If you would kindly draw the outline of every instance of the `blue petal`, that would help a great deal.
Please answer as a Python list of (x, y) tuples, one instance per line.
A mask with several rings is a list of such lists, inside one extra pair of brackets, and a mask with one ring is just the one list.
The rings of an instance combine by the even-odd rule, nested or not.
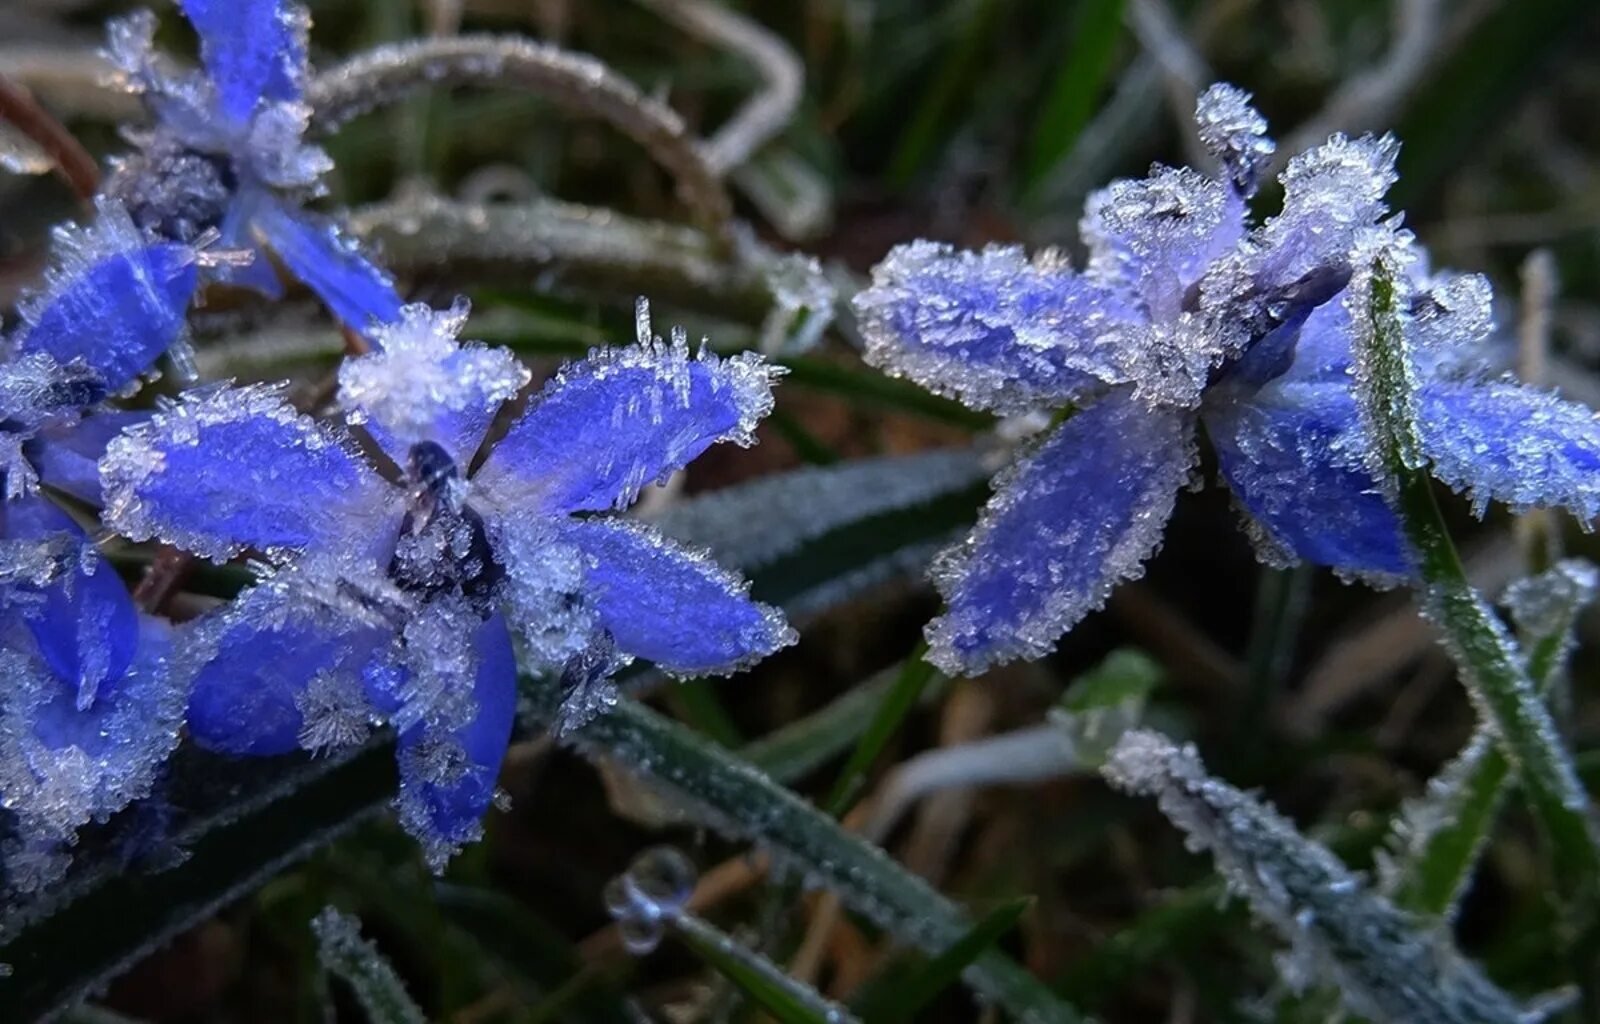
[(44, 587), (30, 588), (34, 600), (23, 605), (22, 615), (45, 663), (56, 678), (73, 690), (87, 707), (98, 693), (124, 675), (133, 659), (139, 632), (137, 613), (126, 588), (109, 563), (92, 550), (82, 530), (66, 514), (36, 495), (0, 505), (0, 540), (44, 540), (63, 534), (88, 555), (87, 560), (73, 551), (66, 556), (61, 578)]
[(492, 804), (499, 770), (510, 740), (516, 704), (517, 667), (505, 618), (497, 613), (482, 623), (472, 643), (476, 656), (475, 679), (460, 684), (471, 687), (472, 712), (467, 724), (441, 737), (425, 720), (401, 733), (398, 753), (401, 781), (396, 806), (402, 825), (421, 842), (430, 865), (438, 871), (459, 847), (482, 837), (481, 820)]
[(584, 597), (597, 613), (598, 625), (610, 633), (621, 652), (648, 660), (668, 672), (687, 675), (733, 672), (793, 642), (796, 637), (778, 610), (747, 597), (748, 584), (707, 557), (668, 540), (651, 527), (623, 520), (598, 518), (570, 523), (562, 538), (577, 547), (587, 559)]
[(1082, 231), (1091, 253), (1087, 272), (1097, 280), (1127, 293), (1152, 321), (1176, 318), (1184, 309), (1188, 291), (1197, 284), (1211, 263), (1231, 249), (1243, 236), (1246, 209), (1242, 198), (1231, 188), (1194, 170), (1159, 167), (1146, 179), (1118, 181), (1088, 197)]
[(123, 431), (148, 421), (150, 413), (113, 411), (97, 413), (66, 426), (45, 428), (27, 445), (27, 454), (41, 482), (90, 505), (99, 506), (102, 500), (98, 464), (111, 440)]
[(236, 250), (250, 253), (252, 257), (249, 262), (239, 266), (223, 263), (211, 269), (208, 276), (218, 282), (255, 291), (271, 299), (283, 296), (283, 284), (271, 259), (255, 238), (253, 224), (257, 211), (272, 201), (260, 188), (241, 188), (229, 206), (219, 229), (220, 236), (215, 247), (220, 250)]
[(943, 554), (935, 566), (934, 577), (947, 602), (947, 612), (928, 626), (929, 660), (951, 674), (974, 674), (996, 663), (1046, 655), (1065, 631), (1102, 604), (1118, 581), (1137, 576), (1160, 540), (1180, 487), (1187, 481), (1195, 458), (1190, 414), (1169, 410), (1150, 410), (1122, 389), (1071, 417), (1040, 444), (996, 478), (995, 492), (967, 543)]
[(111, 443), (101, 467), (107, 524), (134, 540), (160, 539), (214, 560), (224, 560), (252, 547), (280, 560), (295, 552), (347, 557), (379, 551), (392, 540), (401, 512), (396, 493), (338, 433), (291, 408), (274, 387), (208, 388), (197, 391)]
[(1030, 261), (1020, 247), (990, 247), (980, 252), (959, 252), (946, 245), (920, 241), (895, 248), (873, 271), (872, 286), (853, 301), (866, 343), (868, 361), (973, 407), (1010, 413), (1067, 404), (1092, 396), (1107, 382), (1123, 382), (1125, 375), (1115, 345), (1105, 343), (1106, 332), (1145, 321), (1143, 316), (1113, 291), (1100, 287), (1059, 262)]
[[(299, 597), (292, 588), (276, 582), (252, 588), (222, 611), (190, 628), (182, 644), (185, 663), (197, 666), (191, 685), (188, 716), (191, 735), (204, 748), (240, 755), (267, 755), (347, 745), (330, 741), (342, 717), (347, 742), (359, 741), (373, 712), (367, 705), (363, 673), (386, 634), (331, 615), (325, 608)], [(313, 685), (322, 689), (307, 696)]]
[(262, 204), (256, 213), (255, 227), (295, 276), (315, 292), (342, 323), (363, 335), (376, 323), (387, 323), (398, 319), (403, 304), (388, 274), (363, 256), (356, 245), (340, 233), (333, 223), (317, 215), (270, 202)]
[(104, 254), (85, 252), (80, 260), (71, 257), (51, 288), (24, 313), (28, 325), (18, 345), (19, 354), (45, 352), (63, 364), (80, 359), (99, 374), (108, 390), (119, 390), (145, 370), (180, 336), (189, 304), (198, 284), (192, 249), (175, 243), (122, 246)]
[[(0, 800), (15, 816), (23, 839), (39, 846), (68, 841), (79, 826), (106, 817), (147, 792), (170, 751), (176, 746), (182, 721), (183, 693), (165, 671), (166, 627), (155, 620), (143, 620), (137, 660), (119, 678), (102, 686), (92, 703), (84, 705), (73, 687), (28, 658), (0, 624), (0, 660), (7, 666), (6, 688), (0, 695), (0, 733), (9, 738), (0, 747)], [(44, 880), (21, 880), (24, 887)]]
[(181, 8), (200, 36), (202, 61), (215, 88), (222, 113), (241, 126), (247, 122), (261, 100), (290, 101), (299, 99), (306, 66), (306, 32), (310, 21), (301, 5), (283, 0), (180, 0)]
[(1355, 401), (1348, 378), (1319, 379), (1313, 368), (1308, 381), (1285, 377), (1248, 396), (1213, 395), (1203, 417), (1224, 477), (1262, 534), (1256, 538), (1269, 562), (1299, 560), (1348, 572), (1386, 577), (1407, 574), (1410, 569), (1400, 525), (1368, 469)]
[(1591, 409), (1512, 382), (1435, 381), (1426, 383), (1418, 393), (1419, 422), (1425, 451), (1433, 461), (1433, 473), (1452, 487), (1467, 494), (1480, 515), (1490, 499), (1501, 501), (1520, 511), (1532, 507), (1565, 507), (1587, 525), (1600, 515), (1600, 423)]
[(644, 486), (663, 479), (720, 440), (730, 440), (743, 446), (753, 443), (755, 423), (772, 409), (771, 371), (756, 355), (745, 353), (722, 360), (706, 353), (694, 358), (680, 338), (673, 344), (595, 351), (588, 359), (565, 368), (491, 452), (473, 480), (474, 489), (490, 504), (531, 514), (619, 508), (631, 503)]

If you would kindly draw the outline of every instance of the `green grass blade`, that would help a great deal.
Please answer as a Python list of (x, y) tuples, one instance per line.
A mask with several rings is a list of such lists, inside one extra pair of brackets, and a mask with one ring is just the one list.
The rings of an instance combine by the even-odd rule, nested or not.
[(909, 977), (898, 981), (893, 986), (874, 989), (875, 999), (856, 1006), (862, 1017), (877, 1024), (896, 1024), (917, 1019), (917, 1015), (947, 989), (958, 982), (964, 970), (983, 953), (1014, 928), (1022, 916), (1033, 904), (1032, 897), (1023, 897), (1008, 902), (992, 910), (955, 942)]
[(1077, 7), (1071, 32), (1054, 81), (1050, 84), (1042, 110), (1035, 120), (1022, 173), (1022, 193), (1027, 198), (1069, 153), (1094, 110), (1110, 72), (1121, 36), (1124, 0), (1086, 0)]
[(877, 707), (871, 721), (841, 773), (823, 806), (836, 817), (846, 811), (863, 783), (866, 772), (870, 769), (927, 687), (939, 677), (938, 670), (925, 660), (926, 643), (922, 643), (903, 665), (894, 683)]

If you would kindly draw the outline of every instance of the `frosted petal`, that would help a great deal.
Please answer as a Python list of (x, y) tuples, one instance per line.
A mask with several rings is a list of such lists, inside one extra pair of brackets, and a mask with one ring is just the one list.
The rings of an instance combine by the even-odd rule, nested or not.
[(179, 0), (184, 13), (201, 37), (201, 55), (222, 113), (240, 125), (248, 121), (262, 100), (292, 101), (300, 96), (306, 69), (309, 16), (303, 7), (288, 0)]
[(387, 637), (384, 631), (342, 615), (298, 588), (293, 576), (274, 578), (243, 593), (226, 607), (187, 628), (178, 643), (180, 671), (190, 691), (188, 718), (191, 736), (204, 748), (239, 755), (279, 755), (300, 748), (317, 751), (349, 746), (361, 740), (377, 715), (365, 695), (363, 674)]
[(991, 246), (979, 252), (962, 252), (942, 244), (920, 241), (895, 248), (873, 271), (872, 286), (853, 300), (871, 363), (973, 407), (1011, 413), (1066, 404), (1092, 396), (1104, 383), (1124, 380), (1116, 358), (1117, 341), (1107, 335), (1118, 327), (1140, 322), (1141, 317), (1119, 298), (1073, 272), (1059, 257), (1047, 254), (1030, 261), (1020, 247)]
[(147, 368), (182, 335), (187, 308), (198, 284), (193, 252), (186, 244), (146, 242), (118, 204), (101, 202), (96, 221), (88, 228), (71, 226), (56, 229), (52, 264), (43, 290), (22, 302), (20, 311), (24, 326), (16, 347), (21, 354), (46, 353), (63, 365), (78, 359), (98, 373), (107, 391), (119, 390)]
[(42, 429), (28, 447), (28, 453), (41, 482), (93, 506), (102, 504), (98, 464), (111, 440), (123, 431), (148, 421), (150, 414), (142, 411), (107, 411), (96, 413), (70, 424)]
[(1267, 120), (1253, 107), (1251, 94), (1226, 83), (1215, 83), (1198, 98), (1195, 119), (1200, 141), (1207, 151), (1221, 163), (1235, 189), (1244, 197), (1253, 194), (1276, 149), (1274, 142), (1267, 134)]
[(796, 635), (776, 609), (748, 599), (748, 583), (704, 556), (666, 539), (651, 527), (629, 521), (596, 518), (569, 524), (562, 533), (586, 558), (584, 600), (593, 604), (600, 627), (610, 633), (620, 651), (650, 661), (665, 671), (685, 675), (732, 673), (796, 641)]
[(470, 706), (464, 723), (449, 729), (425, 720), (401, 733), (399, 745), (400, 791), (394, 804), (401, 823), (421, 844), (428, 863), (437, 872), (460, 847), (482, 838), (482, 818), (493, 802), (499, 769), (509, 743), (515, 713), (517, 667), (505, 619), (497, 613), (481, 623), (471, 637), (472, 660), (465, 675), (456, 680)]
[(704, 351), (692, 355), (680, 330), (667, 345), (658, 340), (625, 348), (593, 351), (584, 361), (566, 366), (490, 453), (472, 481), (479, 498), (497, 508), (538, 514), (627, 507), (646, 485), (665, 479), (719, 440), (745, 446), (753, 445), (755, 425), (772, 409), (775, 371), (753, 352), (722, 358)]
[(1351, 138), (1336, 134), (1325, 144), (1293, 157), (1282, 176), (1284, 199), (1281, 214), (1267, 220), (1255, 238), (1262, 251), (1256, 273), (1257, 283), (1266, 288), (1285, 286), (1318, 269), (1345, 261), (1357, 233), (1378, 223), (1389, 211), (1382, 198), (1397, 179), (1395, 164), (1400, 144), (1391, 136)]
[(589, 647), (599, 627), (594, 607), (583, 599), (587, 566), (585, 555), (564, 534), (562, 521), (520, 515), (513, 511), (505, 516), (492, 518), (487, 522), (495, 557), (505, 571), (504, 599), (511, 628), (519, 640), (530, 668), (540, 671), (557, 671)]
[(1205, 406), (1204, 421), (1225, 479), (1259, 531), (1255, 538), (1262, 558), (1272, 564), (1297, 559), (1347, 572), (1383, 577), (1408, 574), (1409, 564), (1399, 522), (1367, 468), (1367, 454), (1349, 381), (1341, 374), (1329, 380), (1283, 379), (1247, 396), (1217, 395)]
[(331, 221), (312, 213), (269, 201), (261, 203), (253, 223), (263, 238), (296, 277), (317, 294), (335, 316), (350, 328), (364, 334), (376, 323), (387, 323), (399, 318), (402, 303), (388, 274), (363, 256), (352, 240), (345, 237)]
[[(159, 768), (178, 741), (184, 705), (182, 688), (171, 681), (165, 669), (165, 627), (151, 619), (143, 623), (137, 657), (127, 672), (101, 686), (90, 704), (81, 704), (75, 688), (52, 673), (14, 633), (20, 623), (0, 624), (0, 675), (7, 683), (0, 691), (0, 804), (15, 814), (25, 853), (37, 854), (55, 844), (70, 842), (76, 829), (92, 821), (100, 821), (148, 792)], [(30, 865), (7, 864), (13, 886), (27, 891), (48, 883), (65, 862), (29, 857)]]
[(1223, 184), (1193, 170), (1158, 167), (1146, 179), (1117, 181), (1088, 197), (1080, 232), (1090, 252), (1087, 274), (1100, 285), (1126, 293), (1151, 321), (1176, 318), (1192, 300), (1190, 292), (1214, 260), (1232, 248), (1244, 235), (1245, 205), (1237, 193)]
[(1533, 507), (1564, 506), (1586, 525), (1600, 515), (1600, 423), (1592, 409), (1513, 382), (1433, 381), (1424, 383), (1416, 398), (1424, 451), (1432, 461), (1434, 475), (1468, 496), (1480, 516), (1491, 499), (1506, 503), (1518, 512)]
[(473, 344), (462, 345), (455, 341), (468, 316), (469, 307), (463, 298), (447, 311), (436, 311), (422, 303), (404, 306), (397, 322), (375, 328), (369, 335), (376, 352), (344, 363), (339, 372), (339, 398), (353, 423), (361, 424), (391, 458), (403, 466), (410, 448), (423, 440), (439, 443), (459, 466), (469, 465), (498, 409), (527, 383), (531, 375), (508, 350)]
[(119, 577), (67, 515), (42, 498), (30, 497), (0, 504), (0, 542), (44, 542), (60, 555), (47, 580), (25, 585), (29, 598), (20, 616), (32, 634), (43, 663), (58, 680), (73, 689), (83, 706), (92, 704), (98, 692), (124, 675), (133, 659), (139, 630), (134, 604)]
[(934, 567), (935, 580), (947, 603), (947, 611), (928, 626), (929, 660), (951, 674), (975, 674), (997, 663), (1046, 655), (1065, 631), (1102, 604), (1118, 581), (1139, 575), (1144, 561), (1156, 550), (1179, 489), (1187, 480), (1195, 462), (1191, 415), (1177, 411), (1148, 409), (1123, 389), (1071, 417), (1042, 443), (995, 479), (995, 492), (969, 540), (942, 555)]
[(391, 542), (403, 508), (397, 495), (335, 431), (293, 410), (275, 387), (209, 388), (196, 391), (111, 443), (101, 467), (107, 525), (134, 540), (158, 538), (213, 560), (225, 560), (253, 547), (278, 560), (297, 552), (355, 559)]

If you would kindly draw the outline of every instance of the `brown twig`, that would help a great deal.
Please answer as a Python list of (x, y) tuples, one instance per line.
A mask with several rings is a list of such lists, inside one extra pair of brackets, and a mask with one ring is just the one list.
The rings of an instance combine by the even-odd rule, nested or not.
[(149, 614), (159, 613), (193, 568), (194, 557), (168, 545), (162, 545), (133, 592), (133, 601), (138, 608)]
[(38, 145), (52, 161), (56, 170), (82, 201), (90, 202), (98, 190), (100, 177), (99, 169), (93, 158), (64, 125), (43, 107), (26, 90), (0, 75), (0, 117)]

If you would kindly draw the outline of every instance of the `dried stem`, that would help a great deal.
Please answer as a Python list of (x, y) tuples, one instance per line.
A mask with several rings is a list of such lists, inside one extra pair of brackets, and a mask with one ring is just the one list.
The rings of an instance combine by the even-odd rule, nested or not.
[(67, 129), (25, 90), (5, 77), (0, 76), (0, 117), (38, 145), (51, 160), (59, 174), (83, 202), (91, 201), (99, 186), (99, 169), (93, 158)]
[(752, 155), (787, 126), (801, 101), (805, 81), (803, 64), (786, 42), (756, 22), (708, 0), (640, 0), (646, 5), (689, 33), (723, 47), (745, 59), (760, 75), (765, 86), (737, 110), (727, 123), (700, 147), (705, 160), (718, 173), (724, 175), (747, 162)]
[(576, 113), (598, 117), (641, 145), (675, 180), (680, 197), (701, 224), (723, 235), (731, 218), (731, 204), (717, 170), (706, 162), (702, 145), (673, 110), (649, 97), (602, 62), (590, 56), (515, 37), (463, 36), (392, 44), (372, 49), (316, 76), (307, 87), (306, 99), (313, 109), (313, 129), (328, 133), (359, 115), (403, 99), (426, 87), (471, 85), (530, 91)]

